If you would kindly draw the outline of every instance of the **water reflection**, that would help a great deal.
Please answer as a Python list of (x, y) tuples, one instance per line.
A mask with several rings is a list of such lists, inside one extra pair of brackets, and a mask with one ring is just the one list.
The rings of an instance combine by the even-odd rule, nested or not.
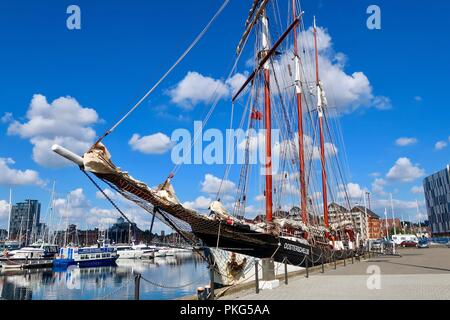
[[(11, 271), (0, 270), (0, 290), (2, 299), (13, 300), (70, 300), (115, 299), (123, 300), (134, 299), (134, 273), (140, 273), (145, 278), (151, 280), (153, 284), (141, 281), (141, 299), (155, 300), (166, 299), (174, 299), (180, 296), (194, 294), (197, 287), (208, 283), (208, 274), (206, 265), (199, 255), (188, 253), (183, 253), (172, 257), (158, 258), (151, 260), (117, 260), (117, 267), (102, 267), (81, 269), (77, 267), (64, 271), (58, 271), (49, 269)], [(171, 289), (178, 286), (183, 288)]]

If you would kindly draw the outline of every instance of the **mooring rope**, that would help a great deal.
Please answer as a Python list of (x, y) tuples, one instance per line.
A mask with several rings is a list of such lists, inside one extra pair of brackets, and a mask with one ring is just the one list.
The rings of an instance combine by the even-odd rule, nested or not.
[(174, 290), (192, 286), (193, 285), (198, 284), (203, 278), (203, 276), (201, 276), (194, 281), (191, 282), (186, 284), (175, 286), (170, 286), (157, 283), (146, 278), (141, 275), (140, 278), (144, 281), (154, 286), (166, 289), (169, 289)]

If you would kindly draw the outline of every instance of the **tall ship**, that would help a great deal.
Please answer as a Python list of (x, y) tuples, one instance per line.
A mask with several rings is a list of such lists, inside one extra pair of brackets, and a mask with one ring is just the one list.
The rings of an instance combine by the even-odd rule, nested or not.
[[(216, 283), (229, 285), (249, 278), (257, 259), (272, 259), (277, 264), (286, 263), (293, 268), (302, 268), (348, 257), (359, 249), (359, 236), (354, 227), (355, 223), (346, 213), (344, 207), (351, 207), (347, 189), (344, 144), (339, 125), (338, 111), (329, 101), (326, 90), (331, 84), (322, 83), (320, 33), (324, 31), (317, 26), (315, 16), (307, 19), (298, 0), (273, 1), (269, 0), (249, 0), (250, 10), (243, 26), (242, 37), (236, 40), (237, 48), (235, 60), (227, 81), (241, 71), (248, 76), (236, 89), (230, 102), (230, 127), (245, 130), (244, 142), (232, 147), (243, 152), (243, 164), (227, 164), (219, 191), (205, 213), (188, 208), (177, 197), (174, 186), (183, 166), (178, 165), (156, 189), (136, 179), (113, 163), (111, 155), (106, 146), (105, 140), (153, 91), (158, 84), (154, 87), (115, 125), (108, 131), (81, 157), (60, 146), (53, 146), (53, 151), (76, 163), (82, 171), (99, 189), (98, 180), (142, 208), (179, 233), (186, 240), (194, 246), (200, 241), (206, 249), (206, 255), (216, 270)], [(236, 187), (231, 201), (222, 186), (231, 179)], [(213, 116), (218, 100), (214, 100), (203, 122), (203, 126)], [(196, 40), (200, 38), (229, 2), (225, 3)], [(250, 55), (254, 58), (249, 61), (242, 61), (241, 56)], [(262, 161), (252, 161), (259, 150)], [(251, 64), (252, 72), (244, 72)], [(195, 45), (195, 41), (184, 55)], [(161, 80), (174, 68), (176, 63)], [(280, 17), (288, 17), (286, 22)], [(330, 209), (334, 213), (331, 220)]]

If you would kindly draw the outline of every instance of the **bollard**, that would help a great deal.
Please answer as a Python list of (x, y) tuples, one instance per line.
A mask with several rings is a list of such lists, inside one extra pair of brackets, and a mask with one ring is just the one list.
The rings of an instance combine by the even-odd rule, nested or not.
[(285, 283), (287, 286), (288, 282), (288, 277), (287, 264), (287, 260), (285, 257), (284, 261), (284, 265), (285, 277)]
[(352, 250), (351, 259), (353, 265), (354, 263), (354, 253)]
[(210, 285), (206, 285), (205, 288), (204, 296), (204, 300), (208, 300), (210, 299), (211, 289)]
[(201, 287), (198, 287), (197, 290), (197, 296), (198, 300), (205, 300), (205, 288)]
[(322, 252), (321, 261), (321, 273), (324, 273), (324, 259), (323, 254)]
[(255, 280), (256, 290), (256, 294), (259, 294), (259, 286), (258, 269), (258, 263), (259, 259), (255, 259)]
[(308, 278), (309, 278), (309, 256), (305, 256), (306, 260), (306, 272), (305, 277)]
[(335, 255), (333, 255), (334, 265), (334, 269), (337, 269), (337, 263)]
[(214, 291), (214, 267), (212, 264), (210, 267), (210, 287), (209, 300), (214, 300), (215, 296)]
[(140, 282), (141, 276), (140, 274), (136, 274), (135, 279), (135, 287), (134, 296), (134, 300), (140, 300)]
[(344, 254), (343, 265), (346, 266), (346, 258)]

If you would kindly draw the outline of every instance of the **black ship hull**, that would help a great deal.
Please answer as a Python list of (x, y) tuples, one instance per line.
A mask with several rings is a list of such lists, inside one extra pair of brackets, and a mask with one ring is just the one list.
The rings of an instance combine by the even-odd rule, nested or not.
[(211, 228), (205, 232), (205, 229), (199, 230), (193, 229), (194, 234), (203, 241), (204, 245), (208, 247), (221, 249), (227, 251), (246, 255), (262, 259), (267, 258), (271, 258), (275, 261), (281, 263), (287, 262), (288, 264), (305, 268), (319, 265), (325, 263), (351, 256), (351, 252), (342, 252), (338, 253), (334, 252), (330, 246), (326, 244), (314, 246), (305, 244), (282, 237), (277, 237), (270, 234), (262, 233), (235, 226), (221, 225), (219, 229)]

